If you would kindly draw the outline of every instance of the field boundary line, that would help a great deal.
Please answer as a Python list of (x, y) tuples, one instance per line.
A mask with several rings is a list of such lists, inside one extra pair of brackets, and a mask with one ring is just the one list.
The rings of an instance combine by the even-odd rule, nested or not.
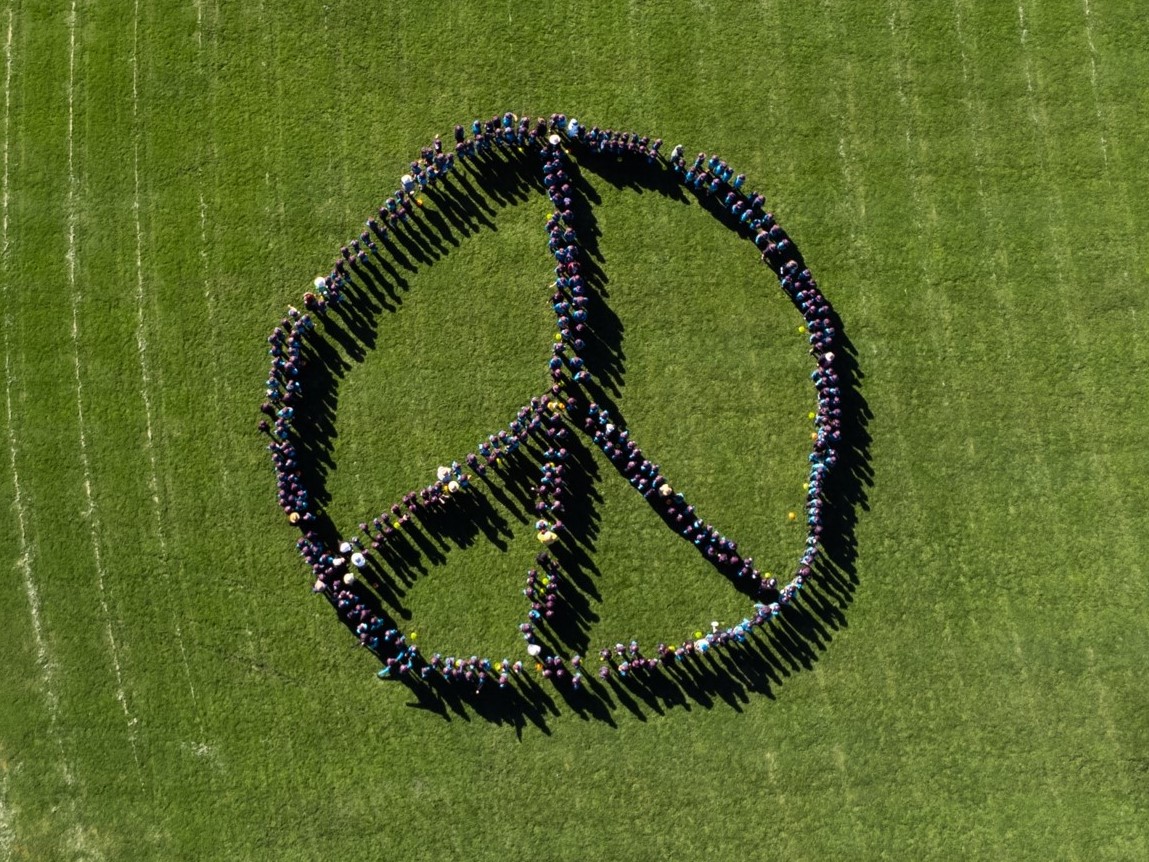
[(75, 168), (74, 141), (76, 0), (73, 0), (69, 20), (69, 70), (67, 94), (68, 113), (67, 122), (67, 164), (68, 186), (67, 205), (68, 249), (66, 259), (72, 311), (71, 330), (80, 452), (87, 517), (96, 573), (99, 600), (112, 659), (116, 685), (115, 696), (124, 714), (138, 780), (143, 788), (142, 765), (138, 748), (137, 730), (138, 720), (132, 713), (125, 690), (119, 643), (116, 636), (108, 599), (106, 571), (100, 537), (100, 521), (92, 487), (92, 472), (85, 427), (83, 385), (80, 360), (79, 306), (83, 297), (78, 285), (76, 273), (77, 246), (76, 235), (78, 216), (78, 181)]

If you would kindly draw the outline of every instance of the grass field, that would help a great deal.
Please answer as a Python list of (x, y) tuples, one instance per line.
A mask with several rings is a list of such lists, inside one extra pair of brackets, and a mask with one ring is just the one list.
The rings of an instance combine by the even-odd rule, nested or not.
[[(790, 859), (1149, 859), (1149, 587), (1146, 582), (1149, 265), (1146, 248), (1149, 28), (1140, 5), (1127, 0), (845, 4), (734, 3), (96, 3), (10, 2), (0, 14), (4, 51), (0, 261), (5, 388), (0, 533), (0, 859)], [(563, 704), (525, 724), (414, 708), (407, 689), (375, 679), (377, 666), (315, 596), (275, 501), (273, 476), (256, 425), (269, 329), (390, 190), (419, 147), (457, 123), (503, 111), (568, 114), (722, 154), (764, 190), (846, 325), (863, 379), (872, 480), (857, 511), (856, 560), (837, 589), (814, 589), (805, 651), (779, 661), (766, 689), (656, 709), (641, 701), (590, 718)], [(696, 205), (626, 188), (588, 170), (610, 310), (620, 319), (624, 374), (618, 400), (636, 434), (711, 517), (774, 571), (788, 572), (802, 542), (784, 515), (800, 505), (812, 391), (798, 317), (749, 249)], [(541, 193), (516, 204), (487, 200), (489, 227), (455, 234), (408, 281), (399, 309), (380, 320), (377, 346), (340, 379), (329, 510), (340, 524), (360, 520), (501, 425), (541, 386), (552, 321), (539, 285), (549, 271)], [(744, 611), (745, 601), (664, 530), (619, 478), (601, 469), (594, 641), (661, 637)], [(531, 534), (511, 516), (506, 551), (480, 539), (414, 585), (407, 599), (424, 648), (514, 650)]]

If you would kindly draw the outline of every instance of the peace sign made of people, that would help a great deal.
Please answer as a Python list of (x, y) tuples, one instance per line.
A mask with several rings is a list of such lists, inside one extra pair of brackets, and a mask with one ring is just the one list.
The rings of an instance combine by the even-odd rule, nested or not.
[[(519, 696), (549, 682), (570, 700), (592, 695), (587, 688), (649, 686), (656, 677), (689, 673), (692, 666), (728, 667), (713, 660), (722, 652), (734, 661), (749, 652), (761, 629), (792, 609), (803, 589), (823, 570), (837, 572), (839, 607), (851, 589), (841, 561), (827, 560), (829, 546), (852, 554), (852, 509), (858, 493), (835, 496), (842, 462), (852, 456), (842, 442), (860, 427), (852, 350), (836, 316), (793, 243), (743, 176), (716, 155), (686, 154), (681, 144), (666, 154), (659, 139), (591, 127), (560, 114), (532, 119), (507, 114), (455, 128), (453, 148), (437, 137), (401, 177), (397, 188), (302, 298), (302, 310), (291, 307), (268, 338), (271, 362), (260, 430), (269, 435), (279, 503), (288, 521), (300, 530), (297, 548), (312, 573), (313, 591), (326, 597), (360, 644), (380, 659), (379, 678), (402, 681), (416, 689), (478, 700), (499, 692)], [(600, 285), (579, 238), (583, 207), (576, 190), (579, 165), (606, 161), (615, 169), (650, 173), (657, 182), (678, 184), (739, 235), (748, 240), (802, 317), (801, 332), (807, 333), (816, 398), (804, 512), (788, 516), (806, 527), (805, 541), (788, 579), (781, 582), (758, 569), (741, 545), (704, 519), (670, 475), (645, 453), (620, 416), (612, 414), (596, 386), (594, 310), (602, 300)], [(433, 481), (384, 506), (353, 528), (338, 528), (326, 515), (306, 464), (314, 425), (305, 421), (304, 385), (320, 385), (312, 373), (338, 317), (349, 313), (383, 277), (379, 267), (428, 213), (427, 200), (457, 184), (461, 169), (479, 176), (534, 169), (551, 204), (546, 237), (555, 262), (550, 299), (556, 323), (548, 363), (551, 386), (526, 402), (506, 427), (482, 439), (473, 451), (438, 467)], [(751, 599), (743, 618), (730, 623), (700, 621), (697, 630), (656, 644), (618, 642), (580, 656), (564, 648), (561, 627), (570, 587), (564, 550), (577, 526), (565, 517), (586, 462), (571, 453), (591, 442), (668, 526)], [(418, 550), (417, 534), (453, 518), (468, 518), (488, 479), (527, 469), (538, 471), (530, 481), (538, 556), (526, 561), (520, 656), (446, 655), (428, 651), (385, 610), (388, 572)]]

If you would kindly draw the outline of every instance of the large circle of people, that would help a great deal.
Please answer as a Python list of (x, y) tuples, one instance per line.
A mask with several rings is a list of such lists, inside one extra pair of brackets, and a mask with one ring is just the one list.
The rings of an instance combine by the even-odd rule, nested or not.
[[(271, 361), (260, 429), (272, 438), (268, 446), (276, 472), (279, 504), (287, 520), (301, 531), (296, 547), (312, 572), (314, 592), (326, 596), (363, 645), (381, 659), (378, 677), (451, 684), (475, 693), (506, 688), (532, 672), (571, 690), (581, 689), (585, 675), (626, 680), (744, 641), (792, 602), (810, 576), (823, 533), (826, 483), (838, 458), (842, 409), (834, 349), (836, 334), (830, 306), (759, 193), (744, 190), (745, 178), (716, 155), (687, 157), (681, 144), (664, 156), (661, 140), (588, 126), (561, 114), (533, 119), (507, 114), (455, 128), (453, 151), (436, 135), (355, 240), (342, 247), (330, 270), (303, 297), (303, 311), (292, 307), (267, 339)], [(654, 170), (669, 170), (685, 188), (720, 204), (737, 233), (751, 240), (803, 317), (816, 367), (811, 376), (818, 395), (805, 505), (806, 540), (792, 578), (781, 587), (732, 541), (703, 519), (604, 408), (590, 400), (583, 385), (592, 378), (582, 356), (590, 331), (588, 285), (583, 272), (568, 164), (571, 153), (606, 156)], [(522, 408), (507, 428), (489, 436), (459, 462), (438, 468), (435, 482), (410, 493), (338, 541), (325, 541), (316, 528), (316, 507), (304, 483), (293, 420), (300, 401), (305, 340), (319, 336), (316, 326), (332, 306), (348, 302), (347, 288), (389, 236), (419, 214), (422, 190), (449, 182), (457, 164), (498, 164), (497, 150), (516, 157), (535, 153), (553, 210), (547, 222), (548, 243), (555, 260), (552, 301), (557, 323), (549, 366), (552, 387)], [(709, 561), (760, 599), (743, 619), (730, 626), (715, 622), (677, 642), (644, 647), (637, 640), (609, 645), (585, 655), (564, 655), (544, 645), (543, 635), (561, 613), (562, 567), (550, 546), (563, 540), (569, 464), (565, 442), (575, 430), (583, 431), (652, 507)], [(535, 499), (535, 530), (541, 549), (522, 589), (530, 608), (519, 627), (527, 659), (425, 655), (411, 637), (403, 634), (356, 575), (423, 511), (441, 513), (472, 489), (473, 477), (497, 469), (533, 435), (545, 448)]]

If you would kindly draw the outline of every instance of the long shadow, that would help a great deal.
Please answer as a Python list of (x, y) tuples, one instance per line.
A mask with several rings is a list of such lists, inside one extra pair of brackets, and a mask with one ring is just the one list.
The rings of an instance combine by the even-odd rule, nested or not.
[[(821, 551), (798, 599), (785, 604), (773, 624), (751, 629), (746, 638), (705, 654), (678, 656), (660, 644), (658, 668), (645, 667), (643, 655), (607, 656), (603, 680), (588, 671), (579, 690), (563, 682), (543, 689), (530, 673), (516, 674), (498, 692), (493, 681), (473, 687), (448, 682), (437, 672), (402, 676), (416, 700), (410, 705), (449, 720), (478, 717), (523, 731), (529, 725), (548, 733), (547, 719), (560, 713), (560, 702), (581, 717), (615, 724), (614, 714), (622, 708), (640, 720), (675, 709), (710, 708), (720, 703), (741, 711), (754, 693), (771, 697), (789, 676), (811, 667), (841, 627), (858, 584), (856, 528), (858, 509), (868, 510), (867, 490), (873, 483), (868, 425), (872, 415), (862, 393), (863, 374), (842, 320), (831, 310), (842, 413), (838, 463), (825, 486)], [(399, 309), (410, 286), (404, 274), (433, 263), (466, 238), (497, 227), (498, 210), (529, 200), (544, 191), (534, 150), (498, 149), (463, 164), (442, 183), (423, 192), (426, 204), (388, 234), (371, 256), (351, 264), (345, 302), (334, 304), (306, 340), (303, 391), (293, 422), (300, 476), (319, 512), (304, 534), (334, 548), (343, 537), (323, 512), (331, 498), (326, 483), (334, 464), (335, 423), (341, 379), (373, 349), (382, 317)], [(376, 552), (349, 589), (368, 609), (386, 619), (411, 617), (403, 599), (413, 582), (447, 560), (449, 552), (488, 541), (505, 550), (512, 528), (491, 499), (521, 524), (533, 521), (533, 491), (547, 440), (537, 435), (474, 481), (474, 490), (448, 504), (413, 507), (407, 527), (398, 530), (387, 523), (360, 526), (374, 534)], [(579, 352), (592, 376), (577, 404), (582, 408), (592, 399), (622, 419), (612, 398), (621, 392), (625, 370), (624, 325), (611, 310), (593, 205), (601, 200), (587, 174), (620, 188), (686, 201), (691, 197), (739, 235), (749, 239), (751, 233), (712, 196), (688, 190), (661, 161), (649, 169), (570, 143), (569, 167), (581, 256), (581, 271), (589, 290), (586, 349)], [(545, 553), (562, 570), (562, 613), (538, 628), (547, 655), (585, 652), (601, 597), (595, 584), (600, 574), (594, 562), (599, 518), (598, 468), (581, 430), (567, 438), (568, 465), (563, 538)], [(785, 258), (806, 266), (795, 244), (786, 236)], [(762, 260), (776, 274), (786, 262), (777, 250)], [(325, 594), (349, 629), (356, 629), (330, 591)], [(558, 679), (568, 679), (574, 669), (560, 662)], [(670, 527), (678, 527), (665, 512), (659, 511)]]

